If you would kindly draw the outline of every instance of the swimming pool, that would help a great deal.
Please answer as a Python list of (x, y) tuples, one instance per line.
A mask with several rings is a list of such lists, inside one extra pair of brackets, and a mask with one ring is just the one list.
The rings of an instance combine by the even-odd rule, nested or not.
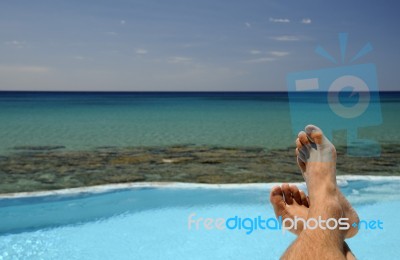
[[(203, 218), (221, 218), (228, 219), (235, 216), (242, 218), (262, 216), (266, 218), (273, 217), (273, 212), (268, 200), (268, 191), (273, 184), (225, 185), (170, 184), (129, 184), (127, 185), (112, 185), (87, 189), (31, 194), (15, 197), (1, 197), (0, 202), (0, 259), (238, 259), (277, 259), (293, 240), (294, 236), (281, 230), (253, 230), (252, 234), (247, 234), (245, 229), (208, 230), (200, 225), (198, 229), (193, 224), (189, 230), (188, 224), (190, 215), (196, 219)], [(382, 220), (384, 229), (361, 229), (358, 235), (347, 242), (359, 259), (394, 259), (400, 255), (398, 244), (398, 236), (400, 229), (397, 225), (397, 213), (400, 206), (400, 177), (370, 177), (340, 176), (338, 180), (343, 191), (357, 210), (362, 220)]]

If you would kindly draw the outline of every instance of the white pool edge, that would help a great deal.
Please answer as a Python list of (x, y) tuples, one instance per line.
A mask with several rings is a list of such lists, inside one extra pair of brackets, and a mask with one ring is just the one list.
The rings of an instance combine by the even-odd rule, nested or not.
[[(196, 188), (211, 189), (268, 189), (274, 186), (282, 183), (283, 182), (263, 183), (255, 183), (221, 184), (182, 183), (181, 182), (135, 182), (131, 183), (109, 184), (84, 187), (73, 188), (45, 191), (23, 192), (0, 194), (0, 199), (22, 198), (33, 197), (68, 195), (78, 195), (82, 193), (92, 193), (94, 194), (126, 189), (154, 188), (171, 189), (192, 189)], [(347, 181), (359, 181), (363, 180), (372, 181), (400, 181), (400, 176), (381, 176), (359, 175), (341, 175), (337, 177), (338, 185), (343, 186), (347, 185)], [(295, 184), (305, 185), (305, 182), (292, 183)]]

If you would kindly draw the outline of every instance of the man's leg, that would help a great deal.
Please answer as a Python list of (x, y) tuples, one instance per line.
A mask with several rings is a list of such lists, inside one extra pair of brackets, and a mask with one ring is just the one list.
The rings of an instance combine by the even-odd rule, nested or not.
[[(344, 232), (338, 229), (332, 230), (319, 228), (313, 229), (307, 229), (303, 230), (295, 241), (286, 251), (282, 257), (282, 259), (346, 259), (344, 249)], [(331, 218), (337, 219), (341, 217), (343, 212), (338, 201), (333, 198), (326, 198), (327, 200), (317, 206), (312, 206), (315, 201), (311, 201), (310, 212), (309, 210), (308, 220), (311, 218), (318, 219), (320, 215), (323, 220)], [(316, 200), (314, 204), (318, 204)]]
[[(306, 179), (305, 175), (307, 163), (311, 158), (306, 158), (309, 154), (310, 145), (314, 145), (311, 140), (311, 132), (321, 133), (323, 132), (317, 127), (312, 125), (307, 125), (304, 131), (299, 132), (296, 142), (296, 147), (297, 161), (303, 175), (304, 179)], [(351, 226), (354, 223), (358, 223), (359, 219), (358, 215), (349, 202), (342, 193), (338, 187), (337, 190), (337, 196), (342, 207), (344, 216), (346, 218), (348, 218), (348, 222)], [(336, 152), (335, 148), (332, 143), (328, 142), (330, 141), (324, 137), (323, 138), (328, 146), (332, 147), (332, 155), (335, 161), (334, 167), (336, 172)], [(356, 228), (350, 228), (346, 234), (346, 238), (350, 238), (356, 235), (359, 229)]]
[[(308, 220), (312, 219), (319, 220), (317, 219), (327, 220), (331, 218), (338, 219), (344, 216), (344, 210), (340, 200), (344, 198), (339, 197), (339, 192), (336, 185), (336, 152), (335, 148), (323, 134), (321, 130), (314, 126), (306, 126), (306, 140), (300, 140), (300, 133), (297, 141), (297, 150), (298, 162), (302, 170), (309, 192), (310, 207), (308, 214)], [(303, 231), (283, 255), (282, 259), (346, 259), (344, 239), (347, 232), (337, 228), (332, 230), (325, 227), (325, 228), (318, 227), (315, 229), (308, 228)], [(314, 225), (318, 223), (312, 221)]]
[[(301, 190), (295, 185), (282, 184), (281, 186), (276, 186), (272, 188), (270, 196), (270, 201), (274, 209), (277, 218), (280, 217), (284, 220), (288, 218), (292, 220), (296, 218), (301, 218), (307, 220), (309, 208), (308, 199), (304, 191)], [(354, 260), (355, 258), (347, 244), (344, 241), (343, 251), (346, 259), (350, 260)], [(304, 228), (304, 227), (300, 221), (296, 229), (292, 228), (288, 230), (296, 235), (300, 235)]]

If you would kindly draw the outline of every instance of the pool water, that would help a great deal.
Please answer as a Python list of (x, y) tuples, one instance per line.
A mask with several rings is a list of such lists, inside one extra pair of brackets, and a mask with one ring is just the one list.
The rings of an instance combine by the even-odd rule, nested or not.
[[(222, 218), (227, 219), (237, 216), (241, 218), (274, 217), (273, 211), (268, 201), (269, 190), (273, 184), (238, 185), (210, 185), (172, 184), (160, 186), (155, 185), (128, 187), (117, 189), (84, 191), (59, 194), (0, 199), (0, 259), (247, 259), (277, 259), (294, 239), (294, 235), (280, 230), (253, 230), (250, 235), (243, 229), (207, 230), (201, 223), (198, 229), (194, 223), (189, 230), (189, 215), (194, 219), (205, 218)], [(392, 177), (366, 177), (340, 176), (338, 180), (342, 190), (356, 209), (363, 220), (382, 220), (384, 229), (366, 229), (362, 227), (357, 236), (347, 241), (358, 259), (396, 259), (400, 253), (398, 245), (398, 236), (400, 229), (397, 224), (397, 213), (400, 206), (400, 178)], [(305, 188), (303, 183), (300, 188)]]

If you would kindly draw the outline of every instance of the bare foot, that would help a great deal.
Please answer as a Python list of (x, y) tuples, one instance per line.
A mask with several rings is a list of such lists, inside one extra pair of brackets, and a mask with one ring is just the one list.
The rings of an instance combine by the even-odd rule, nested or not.
[(345, 197), (337, 187), (336, 182), (336, 150), (333, 144), (324, 136), (322, 130), (313, 125), (308, 125), (305, 130), (300, 132), (296, 141), (296, 149), (297, 161), (307, 185), (311, 203), (325, 203), (327, 200), (334, 205), (338, 202), (341, 208), (342, 216), (338, 216), (350, 219), (349, 220), (350, 228), (345, 235), (346, 238), (353, 237), (359, 230), (350, 226), (354, 223), (358, 223), (359, 219), (357, 214)]
[[(297, 186), (295, 185), (282, 184), (281, 186), (276, 186), (272, 188), (270, 195), (270, 201), (273, 206), (275, 212), (276, 218), (282, 217), (282, 221), (288, 218), (294, 220), (296, 217), (304, 219), (308, 219), (309, 205), (309, 201), (308, 197), (303, 190), (299, 190)], [(355, 260), (356, 258), (345, 241), (343, 247), (343, 252), (346, 259), (351, 260)], [(300, 221), (296, 229), (292, 228), (288, 230), (298, 236), (303, 231), (304, 227)]]
[[(309, 209), (308, 199), (304, 191), (298, 189), (298, 187), (294, 185), (282, 184), (282, 186), (276, 186), (272, 188), (270, 195), (270, 201), (273, 206), (275, 212), (276, 218), (282, 217), (282, 221), (288, 218), (293, 220), (296, 217), (301, 218), (307, 220), (308, 213)], [(304, 228), (301, 221), (296, 229), (289, 229), (293, 234), (299, 235)]]

